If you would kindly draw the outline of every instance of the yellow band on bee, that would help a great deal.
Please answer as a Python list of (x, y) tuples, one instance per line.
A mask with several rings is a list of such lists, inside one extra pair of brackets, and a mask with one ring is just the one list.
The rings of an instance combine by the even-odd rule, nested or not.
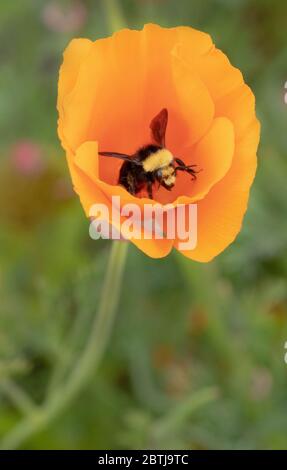
[(167, 166), (173, 161), (173, 155), (166, 149), (161, 149), (154, 153), (153, 153), (145, 159), (143, 163), (143, 167), (146, 172), (151, 172)]

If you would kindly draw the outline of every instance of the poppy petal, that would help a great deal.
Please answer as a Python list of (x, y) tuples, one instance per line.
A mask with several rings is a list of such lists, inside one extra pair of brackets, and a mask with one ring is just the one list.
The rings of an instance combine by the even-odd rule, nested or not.
[(215, 110), (213, 101), (206, 86), (197, 74), (193, 73), (190, 68), (183, 61), (176, 57), (173, 57), (172, 64), (173, 79), (178, 101), (178, 107), (184, 124), (180, 123), (180, 126), (186, 125), (188, 129), (184, 143), (182, 136), (182, 132), (179, 126), (173, 129), (172, 123), (170, 128), (171, 136), (168, 141), (169, 148), (173, 151), (181, 152), (182, 147), (188, 142), (191, 145), (199, 141), (205, 134), (211, 126)]
[[(254, 178), (257, 164), (256, 153), (259, 139), (260, 127), (258, 121), (254, 120), (245, 137), (236, 148), (232, 166), (227, 175), (216, 185), (211, 190), (204, 199), (198, 202), (198, 243), (194, 250), (186, 251), (182, 251), (183, 255), (196, 261), (207, 262), (211, 260), (233, 242), (241, 227), (243, 217), (247, 207), (250, 187)], [(180, 241), (177, 240), (174, 247), (178, 249)], [(248, 165), (248, 171), (245, 169)]]
[(222, 97), (227, 95), (244, 83), (242, 74), (240, 70), (232, 65), (226, 55), (221, 51), (216, 48), (212, 48), (208, 53), (198, 58), (198, 60), (191, 60), (188, 54), (184, 54), (184, 59), (192, 69), (197, 72), (201, 79), (207, 87), (211, 96), (215, 103)]
[(65, 149), (65, 140), (62, 134), (62, 121), (64, 113), (64, 101), (71, 91), (72, 91), (77, 79), (80, 67), (84, 59), (88, 54), (93, 43), (87, 39), (75, 39), (70, 42), (64, 53), (63, 63), (60, 69), (59, 75), (58, 94), (57, 106), (59, 114), (59, 124), (58, 128), (60, 136), (62, 135), (62, 143)]
[(243, 138), (251, 125), (252, 125), (255, 118), (255, 98), (250, 88), (245, 84), (235, 89), (230, 93), (218, 100), (216, 104), (216, 115), (224, 116), (231, 120), (234, 126), (235, 136), (235, 141), (238, 142)]
[[(183, 152), (185, 165), (196, 165), (194, 168), (198, 173), (195, 180), (192, 180), (190, 175), (185, 172), (178, 172), (176, 187), (176, 194), (182, 194), (190, 198), (195, 202), (203, 198), (215, 184), (225, 176), (231, 165), (234, 153), (235, 142), (234, 141), (234, 130), (231, 121), (226, 118), (216, 118), (213, 122), (211, 127), (207, 134), (202, 138), (196, 146), (187, 149)], [(180, 196), (178, 202), (182, 203), (183, 199)]]

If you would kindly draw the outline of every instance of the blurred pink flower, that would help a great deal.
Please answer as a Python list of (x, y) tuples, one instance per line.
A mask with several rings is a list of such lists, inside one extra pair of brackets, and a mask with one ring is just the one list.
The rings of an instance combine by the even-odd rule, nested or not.
[(74, 32), (80, 29), (85, 23), (87, 16), (87, 12), (86, 8), (83, 3), (79, 0), (71, 0), (67, 6), (61, 5), (57, 0), (51, 0), (53, 1), (48, 1), (43, 10), (42, 15), (42, 19), (45, 26), (49, 29), (56, 32)]
[(41, 174), (45, 166), (43, 158), (43, 151), (39, 145), (31, 141), (27, 140), (23, 140), (16, 143), (12, 149), (11, 154), (11, 160), (14, 167), (20, 174), (34, 176)]

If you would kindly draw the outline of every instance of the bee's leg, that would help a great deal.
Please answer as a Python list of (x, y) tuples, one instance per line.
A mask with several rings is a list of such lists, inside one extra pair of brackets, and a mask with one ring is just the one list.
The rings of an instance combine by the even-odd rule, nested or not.
[(174, 158), (174, 159), (179, 166), (181, 167), (185, 167), (185, 163), (180, 159), (178, 158)]
[(131, 195), (135, 195), (135, 190), (134, 185), (132, 185), (126, 181), (121, 180), (120, 182), (119, 180), (119, 184), (125, 188)]
[(135, 181), (133, 177), (129, 177), (128, 182), (128, 191), (131, 195), (135, 195), (136, 193), (136, 188)]
[(175, 167), (175, 173), (177, 173), (177, 171), (182, 171), (186, 172), (191, 175), (193, 180), (196, 180), (197, 178), (196, 174), (203, 170), (197, 170), (199, 171), (194, 170), (191, 166), (177, 166), (179, 167)]
[(196, 180), (197, 178), (196, 174), (203, 170), (201, 169), (199, 170), (195, 170), (196, 164), (191, 165), (187, 165), (179, 158), (174, 158), (175, 162), (179, 165), (176, 167), (175, 168), (175, 174), (179, 171), (184, 171), (191, 175), (193, 180)]
[(185, 171), (192, 170), (195, 174), (203, 170), (196, 171), (192, 169), (198, 166), (197, 164), (187, 165), (180, 159), (178, 158), (176, 158), (174, 159), (179, 166), (174, 169), (180, 169), (185, 170), (183, 169), (187, 170)]
[(136, 193), (136, 189), (135, 180), (133, 174), (129, 171), (126, 172), (121, 174), (120, 173), (119, 184), (121, 184), (131, 195), (135, 195)]
[(136, 192), (134, 186), (131, 186), (130, 184), (128, 191), (131, 195), (135, 196), (136, 194)]
[(153, 199), (153, 192), (152, 185), (152, 181), (148, 180), (147, 183), (147, 187), (148, 197), (151, 199)]

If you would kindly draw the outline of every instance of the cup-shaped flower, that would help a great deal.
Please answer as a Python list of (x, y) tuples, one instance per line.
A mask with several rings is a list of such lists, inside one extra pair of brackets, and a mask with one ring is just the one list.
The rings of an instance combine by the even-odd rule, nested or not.
[[(182, 252), (185, 256), (198, 261), (209, 261), (225, 249), (235, 238), (240, 230), (248, 202), (249, 191), (255, 175), (260, 128), (255, 112), (255, 101), (253, 93), (244, 81), (241, 72), (231, 65), (226, 55), (215, 47), (209, 35), (188, 27), (179, 27), (167, 29), (149, 23), (140, 31), (124, 29), (107, 38), (93, 42), (87, 39), (74, 39), (65, 51), (63, 64), (60, 71), (58, 102), (59, 119), (58, 128), (59, 136), (66, 153), (73, 184), (87, 215), (93, 203), (101, 203), (111, 207), (113, 196), (120, 196), (121, 204), (136, 203), (142, 211), (152, 195), (154, 201), (163, 205), (169, 204), (176, 208), (181, 205), (197, 204), (197, 245), (191, 249)], [(120, 158), (110, 158), (103, 153), (114, 152), (139, 159), (138, 149), (151, 144), (158, 146), (152, 153), (166, 149), (168, 154), (184, 163), (185, 168), (194, 168), (194, 174), (184, 170), (175, 160), (170, 163), (174, 170), (173, 179), (160, 180), (161, 175), (170, 176), (166, 170), (150, 175), (152, 192), (145, 185), (123, 184), (119, 177), (123, 162)], [(174, 239), (138, 238), (131, 239), (139, 248), (151, 257), (162, 257), (167, 255), (172, 248), (180, 249), (180, 241), (176, 235)], [(164, 142), (159, 142), (156, 126), (151, 133), (152, 121), (164, 111), (168, 112)], [(155, 169), (153, 165), (145, 165), (148, 170)], [(169, 188), (164, 181), (172, 182)]]

